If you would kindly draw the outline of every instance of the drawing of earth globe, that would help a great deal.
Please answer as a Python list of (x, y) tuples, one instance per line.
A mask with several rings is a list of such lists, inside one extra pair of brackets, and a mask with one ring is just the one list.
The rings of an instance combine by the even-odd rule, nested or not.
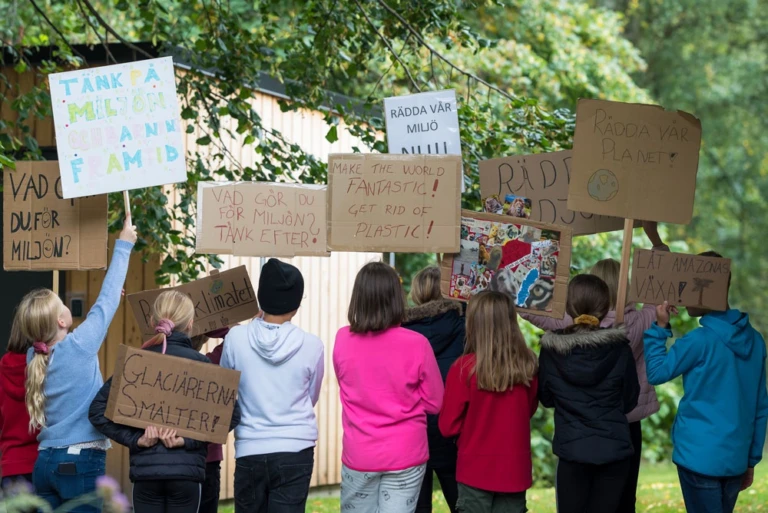
[(590, 178), (588, 184), (588, 192), (591, 197), (598, 201), (608, 201), (615, 197), (619, 189), (618, 179), (612, 171), (605, 169), (598, 169)]

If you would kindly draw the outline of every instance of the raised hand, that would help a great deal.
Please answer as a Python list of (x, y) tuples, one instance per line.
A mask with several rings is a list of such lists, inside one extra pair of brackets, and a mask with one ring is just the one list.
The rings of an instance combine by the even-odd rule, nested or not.
[(678, 310), (675, 306), (671, 306), (666, 300), (662, 305), (657, 305), (656, 309), (657, 317), (657, 326), (664, 328), (669, 328), (670, 316), (671, 314), (676, 315), (678, 314)]
[(137, 240), (137, 234), (136, 227), (131, 224), (131, 218), (127, 217), (124, 223), (122, 231), (120, 232), (119, 239), (135, 244)]

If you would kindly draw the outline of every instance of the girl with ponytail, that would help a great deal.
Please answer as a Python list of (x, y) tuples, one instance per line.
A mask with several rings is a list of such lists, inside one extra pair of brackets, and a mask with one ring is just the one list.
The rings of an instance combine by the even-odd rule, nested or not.
[[(17, 319), (23, 337), (33, 343), (27, 354), (26, 405), (29, 415), (29, 432), (40, 429), (38, 457), (33, 470), (33, 482), (37, 493), (54, 508), (66, 501), (95, 490), (97, 478), (105, 473), (106, 449), (110, 448), (108, 440), (88, 423), (88, 405), (103, 383), (98, 356), (109, 326), (118, 307), (132, 249), (137, 237), (128, 217), (115, 245), (111, 262), (98, 297), (83, 323), (70, 333), (73, 322), (71, 313), (56, 294), (48, 289), (35, 290), (26, 295), (18, 307)], [(92, 511), (97, 508), (81, 506), (73, 511), (78, 513)]]
[[(92, 402), (89, 412), (90, 421), (97, 430), (111, 439), (130, 449), (130, 478), (133, 483), (133, 505), (135, 513), (197, 513), (201, 498), (201, 486), (206, 476), (207, 443), (178, 436), (175, 429), (152, 426), (142, 429), (115, 423), (105, 417), (112, 379), (110, 377)], [(211, 363), (209, 359), (196, 350), (189, 335), (193, 326), (195, 310), (192, 300), (183, 293), (173, 290), (168, 290), (160, 294), (154, 302), (151, 321), (156, 334), (142, 345), (142, 349), (200, 362)], [(239, 407), (236, 402), (230, 430), (239, 422)]]

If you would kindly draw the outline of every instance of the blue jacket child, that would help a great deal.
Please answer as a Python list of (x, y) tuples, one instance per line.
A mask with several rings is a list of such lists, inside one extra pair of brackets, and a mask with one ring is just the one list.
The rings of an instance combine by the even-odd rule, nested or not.
[(664, 304), (668, 314), (659, 313), (660, 327), (656, 322), (644, 333), (645, 355), (648, 381), (653, 385), (658, 385), (682, 375), (684, 388), (672, 434), (674, 447), (673, 460), (678, 466), (701, 476), (716, 477), (735, 477), (743, 475), (761, 461), (766, 435), (766, 423), (768, 419), (768, 395), (766, 391), (766, 349), (764, 339), (750, 324), (748, 315), (733, 308), (721, 313), (687, 309), (692, 316), (702, 315), (699, 327), (676, 341), (667, 352), (666, 341), (673, 335), (668, 326), (669, 305)]

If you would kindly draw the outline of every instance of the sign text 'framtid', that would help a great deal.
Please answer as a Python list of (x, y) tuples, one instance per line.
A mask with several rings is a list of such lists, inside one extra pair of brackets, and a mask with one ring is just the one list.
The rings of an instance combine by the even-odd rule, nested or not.
[(327, 256), (327, 187), (322, 185), (312, 185), (257, 182), (199, 182), (198, 187), (198, 208), (196, 253), (229, 254), (239, 256), (291, 257), (298, 256)]
[(5, 270), (77, 270), (104, 269), (107, 265), (107, 196), (103, 195), (72, 199), (63, 199), (58, 163), (54, 161), (16, 162), (16, 170), (3, 169), (3, 264)]
[(171, 56), (108, 66), (88, 68), (49, 75), (49, 80), (63, 195), (66, 199), (181, 182), (186, 181), (186, 163), (173, 63)]
[(701, 122), (692, 115), (681, 111), (668, 111), (659, 106), (621, 103), (598, 100), (579, 100), (577, 108), (570, 186), (567, 205), (570, 210), (638, 220), (688, 224), (692, 218), (701, 138)]
[(121, 345), (118, 350), (105, 417), (116, 423), (142, 428), (152, 425), (173, 428), (181, 436), (205, 442), (226, 443), (239, 385), (240, 372), (214, 365)]
[(155, 334), (151, 321), (152, 307), (157, 297), (163, 292), (169, 290), (177, 290), (189, 296), (195, 305), (195, 317), (190, 337), (233, 325), (254, 318), (259, 311), (256, 294), (245, 266), (240, 266), (229, 270), (220, 272), (216, 271), (203, 278), (171, 288), (148, 290), (128, 295), (127, 299), (131, 306), (143, 338), (148, 339)]
[(461, 157), (457, 155), (439, 156), (419, 155), (359, 154), (330, 154), (328, 169), (328, 201), (329, 249), (333, 251), (372, 251), (411, 253), (430, 252), (453, 253), (459, 250), (460, 192), (462, 168)]
[(693, 307), (719, 311), (727, 310), (731, 259), (668, 252), (637, 249), (634, 254), (628, 301), (659, 305), (666, 301), (675, 306)]
[(571, 172), (572, 154), (570, 150), (556, 152), (514, 156), (479, 161), (480, 189), (486, 212), (517, 215), (503, 210), (504, 205), (514, 205), (516, 200), (530, 205), (530, 219), (539, 222), (571, 227), (574, 236), (620, 230), (623, 226), (623, 219), (581, 212), (575, 212), (567, 208), (568, 190)]

